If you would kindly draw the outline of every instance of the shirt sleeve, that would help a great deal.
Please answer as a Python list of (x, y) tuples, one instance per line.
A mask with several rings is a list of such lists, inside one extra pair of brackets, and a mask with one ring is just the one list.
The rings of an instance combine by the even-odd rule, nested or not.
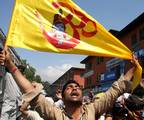
[(52, 105), (49, 101), (48, 102), (44, 95), (41, 94), (39, 95), (33, 100), (32, 99), (31, 105), (34, 106), (35, 110), (39, 113), (42, 118), (46, 119), (50, 119), (61, 118), (63, 115), (63, 113), (61, 109), (56, 107), (53, 103)]
[(35, 111), (33, 111), (29, 110), (28, 112), (27, 119), (30, 120), (44, 120), (44, 119), (40, 117), (38, 113)]
[(96, 116), (100, 116), (101, 114), (105, 113), (110, 110), (113, 106), (113, 105), (118, 97), (122, 94), (126, 92), (130, 92), (131, 88), (131, 82), (127, 80), (125, 80), (123, 75), (122, 74), (118, 81), (115, 82), (111, 85), (113, 86), (109, 88), (108, 91), (105, 92), (103, 96), (99, 97), (99, 99), (95, 99), (93, 103), (95, 108), (95, 112)]
[(27, 104), (31, 103), (30, 104), (39, 114), (43, 119), (54, 119), (56, 117), (62, 117), (62, 110), (59, 109), (52, 104), (50, 104), (52, 103), (48, 101), (45, 96), (41, 94), (41, 91), (43, 87), (40, 85), (39, 85), (30, 92), (23, 95), (23, 101), (25, 104), (29, 103)]

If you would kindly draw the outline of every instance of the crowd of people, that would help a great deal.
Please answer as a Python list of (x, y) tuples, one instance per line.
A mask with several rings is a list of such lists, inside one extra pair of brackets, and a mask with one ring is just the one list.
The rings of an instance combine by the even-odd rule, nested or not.
[[(26, 79), (22, 72), (14, 63), (8, 50), (4, 49), (0, 54), (0, 64), (4, 64), (7, 70), (6, 79), (9, 79), (11, 83), (13, 81), (14, 85), (7, 91), (7, 95), (2, 106), (10, 106), (8, 107), (2, 108), (1, 116), (1, 120), (40, 120), (144, 120), (144, 86), (142, 82), (137, 88), (141, 89), (141, 94), (138, 93), (136, 88), (132, 93), (131, 85), (132, 83), (132, 78), (134, 74), (136, 58), (134, 57), (132, 61), (133, 67), (129, 70), (123, 75), (121, 75), (119, 79), (113, 83), (111, 87), (105, 92), (94, 95), (93, 91), (91, 89), (87, 96), (83, 96), (82, 88), (76, 81), (70, 80), (63, 86), (62, 90), (58, 89), (56, 92), (56, 96), (58, 99), (58, 101), (53, 101), (53, 99), (43, 94), (43, 87), (40, 83), (32, 82)], [(11, 99), (11, 95), (14, 93), (18, 93), (21, 98), (20, 100), (15, 94), (15, 98)], [(9, 104), (13, 102), (13, 105)], [(12, 108), (8, 110), (7, 108)], [(17, 101), (21, 101), (20, 103)], [(18, 112), (21, 111), (21, 113)]]

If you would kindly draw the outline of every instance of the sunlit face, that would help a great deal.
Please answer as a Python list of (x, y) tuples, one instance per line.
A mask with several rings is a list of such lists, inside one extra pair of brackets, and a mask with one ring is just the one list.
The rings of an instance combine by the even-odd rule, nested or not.
[(74, 83), (69, 83), (71, 84), (68, 84), (64, 92), (64, 99), (63, 97), (64, 101), (77, 102), (82, 102), (82, 89), (81, 89), (79, 85), (78, 87), (78, 85)]

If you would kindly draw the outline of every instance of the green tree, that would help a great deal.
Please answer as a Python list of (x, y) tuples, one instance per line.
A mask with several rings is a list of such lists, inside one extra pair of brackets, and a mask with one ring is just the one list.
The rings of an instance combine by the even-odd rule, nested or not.
[(42, 81), (41, 82), (41, 77), (40, 76), (36, 74), (36, 69), (29, 65), (26, 60), (22, 60), (23, 65), (25, 68), (23, 72), (23, 73), (27, 79), (31, 81), (35, 81), (41, 83)]
[(35, 81), (39, 83), (41, 83), (41, 77), (38, 75), (35, 76)]

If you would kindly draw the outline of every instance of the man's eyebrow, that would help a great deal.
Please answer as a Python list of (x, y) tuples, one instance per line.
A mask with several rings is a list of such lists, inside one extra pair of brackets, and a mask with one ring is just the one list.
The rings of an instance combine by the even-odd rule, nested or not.
[(68, 85), (67, 86), (67, 87), (71, 87), (73, 85), (70, 84)]
[(66, 86), (69, 87), (75, 86), (76, 85), (70, 84)]

